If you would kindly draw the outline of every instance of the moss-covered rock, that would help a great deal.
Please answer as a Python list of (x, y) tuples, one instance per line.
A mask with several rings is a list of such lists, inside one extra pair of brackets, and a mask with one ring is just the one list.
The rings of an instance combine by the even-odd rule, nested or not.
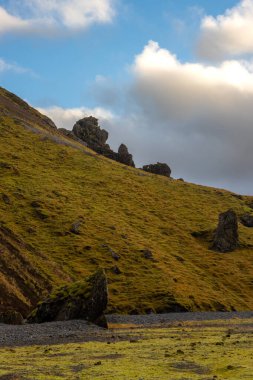
[(54, 321), (58, 321), (76, 319), (84, 319), (97, 324), (103, 327), (107, 327), (106, 321), (103, 314), (107, 306), (108, 300), (107, 280), (104, 270), (100, 269), (99, 270), (82, 282), (77, 282), (60, 288), (54, 292), (46, 299), (38, 304), (36, 309), (32, 312), (28, 318), (28, 323), (40, 323)]

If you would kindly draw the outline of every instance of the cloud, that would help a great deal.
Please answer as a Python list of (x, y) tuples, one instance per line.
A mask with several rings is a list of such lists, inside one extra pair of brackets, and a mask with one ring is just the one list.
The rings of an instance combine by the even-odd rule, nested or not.
[(82, 118), (86, 117), (91, 115), (98, 118), (102, 123), (108, 123), (115, 118), (112, 112), (103, 108), (96, 107), (92, 109), (84, 107), (70, 108), (64, 108), (55, 106), (45, 108), (37, 107), (38, 111), (46, 115), (54, 121), (58, 128), (65, 128), (71, 130), (76, 122)]
[(15, 63), (10, 63), (5, 61), (4, 59), (0, 58), (0, 74), (7, 73), (5, 72), (10, 72), (20, 74), (30, 74), (34, 76), (35, 75), (31, 70), (18, 65)]
[(49, 35), (63, 31), (76, 31), (85, 29), (96, 23), (107, 23), (111, 22), (115, 14), (114, 4), (115, 0), (42, 0), (14, 0), (12, 1), (8, 0), (6, 7), (0, 6), (0, 34), (21, 32), (22, 33), (34, 33), (42, 35)]
[(229, 56), (241, 56), (253, 53), (253, 0), (242, 0), (234, 7), (226, 11), (224, 15), (220, 15), (217, 17), (208, 16), (203, 18), (201, 26), (201, 33), (198, 44), (198, 51), (201, 56), (208, 59), (217, 59), (219, 60)]

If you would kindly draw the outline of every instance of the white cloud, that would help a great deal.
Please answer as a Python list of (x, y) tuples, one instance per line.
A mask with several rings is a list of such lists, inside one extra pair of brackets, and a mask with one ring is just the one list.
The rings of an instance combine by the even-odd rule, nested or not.
[(71, 130), (76, 122), (82, 118), (86, 117), (91, 115), (98, 118), (101, 122), (107, 123), (114, 119), (113, 113), (106, 109), (97, 107), (92, 109), (84, 107), (70, 108), (64, 108), (56, 106), (48, 107), (47, 108), (37, 107), (38, 111), (46, 115), (54, 121), (58, 128), (65, 128)]
[(49, 35), (63, 30), (74, 31), (87, 28), (93, 24), (98, 23), (107, 23), (111, 22), (115, 14), (114, 4), (115, 0), (40, 0), (15, 0), (11, 1), (9, 0), (6, 7), (0, 6), (0, 34), (11, 32), (35, 33), (45, 35)]
[(7, 62), (1, 58), (0, 59), (0, 74), (8, 72), (12, 72), (20, 74), (22, 74), (26, 73), (34, 75), (32, 71), (31, 70), (20, 66), (15, 63), (11, 63)]
[(220, 15), (217, 17), (208, 16), (203, 18), (201, 26), (201, 33), (198, 46), (198, 51), (202, 57), (210, 59), (221, 59), (228, 56), (238, 56), (253, 53), (253, 0), (242, 0), (234, 7), (226, 11), (224, 15)]

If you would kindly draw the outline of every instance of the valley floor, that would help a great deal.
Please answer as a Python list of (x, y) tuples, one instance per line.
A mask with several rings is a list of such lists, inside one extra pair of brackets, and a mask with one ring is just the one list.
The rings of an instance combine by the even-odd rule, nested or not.
[(80, 379), (129, 380), (133, 379), (142, 380), (222, 380), (229, 379), (233, 380), (248, 379), (253, 380), (253, 312), (247, 313), (191, 313), (139, 316), (107, 316), (110, 323), (109, 330), (100, 329), (83, 321), (60, 322), (38, 325), (10, 326), (0, 324), (0, 380), (43, 379)]

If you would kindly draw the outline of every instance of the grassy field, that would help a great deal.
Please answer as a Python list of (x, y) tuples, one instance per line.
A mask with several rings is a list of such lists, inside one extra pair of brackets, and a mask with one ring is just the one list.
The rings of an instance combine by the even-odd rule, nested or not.
[[(43, 120), (28, 107), (22, 115), (14, 118), (13, 111), (0, 104), (0, 268), (0, 310), (9, 307), (14, 307), (26, 315), (41, 297), (53, 288), (66, 283), (82, 279), (100, 267), (105, 268), (109, 282), (109, 301), (108, 312), (137, 312), (144, 313), (148, 311), (163, 312), (173, 309), (175, 301), (189, 310), (246, 310), (253, 309), (252, 291), (253, 287), (253, 230), (239, 224), (240, 246), (235, 252), (224, 255), (209, 251), (210, 239), (216, 226), (219, 213), (232, 208), (240, 215), (246, 212), (252, 213), (252, 198), (238, 196), (228, 191), (196, 185), (146, 173), (137, 169), (130, 168), (97, 155), (83, 146), (65, 138), (45, 127)], [(152, 251), (154, 260), (145, 259), (143, 252), (146, 248)], [(71, 233), (71, 227), (77, 221), (80, 225), (79, 234)], [(121, 256), (117, 263), (112, 257), (111, 249)], [(119, 267), (121, 274), (115, 274), (114, 265)]]
[[(143, 380), (223, 380), (227, 379), (236, 380), (253, 380), (253, 329), (252, 320), (237, 320), (233, 321), (199, 322), (184, 323), (180, 326), (176, 325), (166, 328), (140, 329), (126, 328), (113, 330), (112, 335), (116, 337), (109, 345), (107, 341), (101, 342), (93, 342), (48, 346), (18, 347), (0, 349), (0, 377), (9, 374), (16, 375), (15, 379), (41, 379), (49, 380), (53, 379), (94, 380), (105, 379), (130, 380), (134, 379)], [(121, 341), (116, 338), (122, 334), (128, 335), (128, 339)]]

